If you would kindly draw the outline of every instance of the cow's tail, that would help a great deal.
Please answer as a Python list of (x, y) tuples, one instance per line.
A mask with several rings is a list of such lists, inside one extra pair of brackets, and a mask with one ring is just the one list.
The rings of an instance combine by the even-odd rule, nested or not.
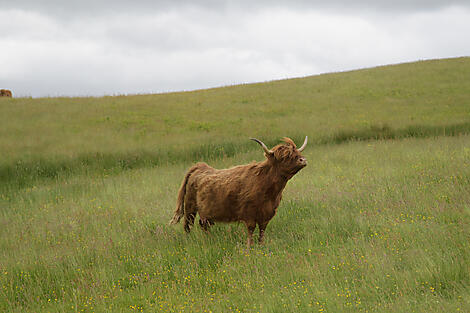
[(188, 180), (190, 176), (197, 168), (197, 166), (194, 166), (187, 172), (179, 190), (178, 195), (176, 209), (173, 217), (170, 221), (169, 225), (176, 224), (177, 224), (184, 215), (184, 199), (186, 192), (186, 187)]

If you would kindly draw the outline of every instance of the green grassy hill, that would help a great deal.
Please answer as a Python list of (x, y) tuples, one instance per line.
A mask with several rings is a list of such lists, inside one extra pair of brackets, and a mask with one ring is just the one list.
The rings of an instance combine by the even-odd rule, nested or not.
[(12, 169), (24, 171), (26, 176), (56, 176), (57, 172), (65, 169), (74, 171), (83, 164), (106, 168), (118, 166), (133, 167), (177, 161), (185, 161), (230, 154), (255, 148), (246, 138), (257, 136), (273, 145), (280, 137), (288, 135), (300, 141), (307, 134), (312, 143), (332, 143), (358, 138), (424, 136), (439, 134), (467, 133), (470, 128), (470, 108), (468, 98), (470, 90), (470, 58), (421, 62), (265, 83), (245, 85), (182, 93), (95, 98), (71, 98), (13, 99), (0, 101), (0, 130), (2, 158), (0, 162), (0, 181), (12, 179)]
[[(470, 312), (470, 57), (412, 63), (279, 81), (180, 93), (94, 98), (0, 99), (0, 312), (95, 311), (200, 312)], [(255, 136), (271, 146), (287, 135), (300, 144), (306, 134), (310, 142), (304, 153), (310, 164), (288, 183), (278, 213), (268, 226), (265, 245), (246, 251), (244, 226), (216, 224), (207, 236), (197, 229), (185, 236), (181, 226), (167, 226), (175, 204), (177, 190), (187, 168), (195, 161), (205, 161), (220, 168), (264, 158), (260, 147), (247, 139)]]

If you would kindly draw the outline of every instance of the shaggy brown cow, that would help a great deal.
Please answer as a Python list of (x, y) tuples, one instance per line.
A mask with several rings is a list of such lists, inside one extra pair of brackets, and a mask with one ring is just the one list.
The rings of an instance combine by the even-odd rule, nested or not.
[(0, 89), (0, 97), (12, 97), (12, 92), (10, 90), (4, 89)]
[(253, 243), (252, 235), (258, 223), (259, 230), (259, 242), (263, 243), (264, 232), (268, 223), (275, 214), (282, 197), (282, 192), (287, 182), (291, 178), (300, 170), (307, 165), (306, 159), (301, 154), (307, 143), (307, 136), (302, 146), (298, 149), (293, 141), (288, 138), (283, 138), (284, 144), (280, 144), (269, 150), (264, 143), (257, 139), (250, 138), (261, 145), (265, 153), (266, 160), (219, 170), (211, 167), (205, 163), (198, 163), (190, 168), (183, 181), (178, 194), (177, 207), (170, 224), (176, 224), (184, 215), (184, 231), (189, 232), (194, 223), (196, 212), (200, 217), (199, 224), (205, 230), (216, 221), (225, 222), (241, 221), (246, 225), (248, 232), (247, 244), (249, 248)]

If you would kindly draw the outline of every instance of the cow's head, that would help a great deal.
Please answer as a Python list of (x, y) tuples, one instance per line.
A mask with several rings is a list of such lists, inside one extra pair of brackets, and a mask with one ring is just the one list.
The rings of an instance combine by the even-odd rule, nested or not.
[(306, 136), (303, 144), (298, 150), (295, 144), (291, 139), (287, 137), (283, 138), (284, 143), (280, 144), (269, 150), (263, 142), (254, 138), (250, 138), (260, 144), (264, 151), (266, 157), (269, 161), (275, 167), (280, 171), (282, 175), (290, 178), (294, 175), (300, 170), (307, 165), (306, 158), (301, 155), (301, 153), (306, 147), (308, 138)]

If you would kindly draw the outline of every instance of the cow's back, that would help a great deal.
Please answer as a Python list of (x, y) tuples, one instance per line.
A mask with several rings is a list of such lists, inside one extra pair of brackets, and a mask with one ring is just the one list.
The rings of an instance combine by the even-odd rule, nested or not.
[(249, 191), (252, 187), (253, 171), (252, 173), (253, 164), (238, 166), (229, 169), (217, 170), (214, 169), (201, 171), (202, 175), (195, 177), (196, 201), (199, 214), (202, 218), (214, 221), (219, 221), (228, 222), (244, 220), (246, 213), (246, 209), (253, 206), (253, 199), (250, 199)]

